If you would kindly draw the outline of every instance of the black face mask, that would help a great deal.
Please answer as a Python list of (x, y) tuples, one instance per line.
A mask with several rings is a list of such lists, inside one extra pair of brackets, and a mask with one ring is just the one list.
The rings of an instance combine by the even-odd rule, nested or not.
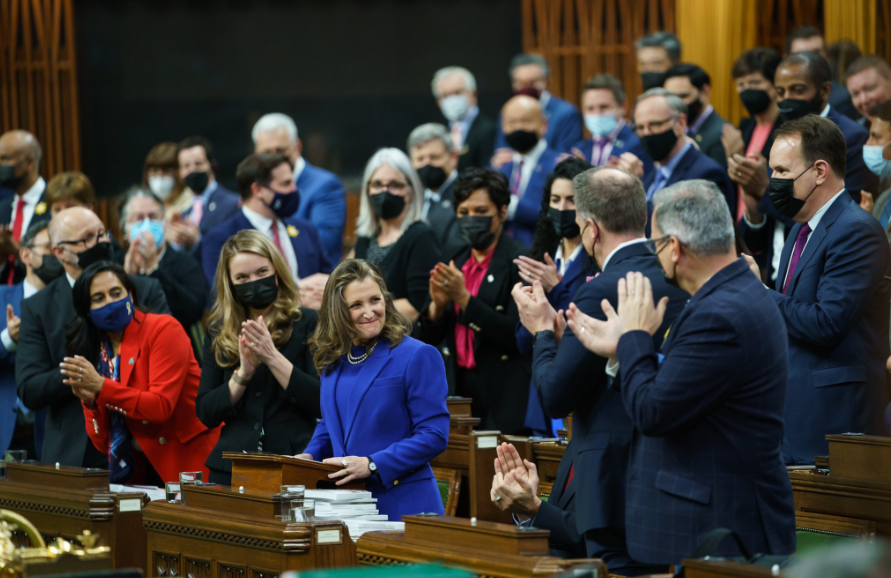
[(779, 109), (785, 120), (793, 120), (804, 117), (809, 114), (819, 114), (822, 110), (819, 105), (815, 100), (806, 100), (790, 99), (786, 98), (779, 105)]
[[(662, 267), (663, 278), (667, 284), (674, 287), (679, 288), (679, 285), (676, 274), (677, 265), (675, 263), (674, 271), (674, 275), (670, 277)], [(660, 267), (661, 269), (661, 262)]]
[(505, 139), (507, 143), (512, 149), (521, 154), (523, 154), (531, 150), (539, 142), (539, 137), (536, 133), (522, 130), (518, 130), (505, 135)]
[(702, 112), (703, 108), (703, 103), (698, 99), (694, 100), (694, 101), (687, 105), (688, 109), (688, 124), (692, 124), (698, 119)]
[(40, 267), (33, 269), (33, 271), (42, 282), (47, 285), (57, 278), (62, 276), (65, 272), (63, 265), (54, 255), (42, 255), (42, 263)]
[(671, 128), (662, 133), (647, 135), (640, 137), (641, 146), (647, 154), (653, 161), (660, 162), (666, 159), (677, 142), (678, 138), (673, 129)]
[(379, 219), (388, 220), (399, 216), (402, 212), (405, 206), (405, 198), (391, 193), (385, 190), (373, 195), (369, 195), (369, 200), (372, 210)]
[(654, 88), (661, 87), (663, 83), (664, 77), (664, 73), (654, 72), (645, 72), (641, 74), (642, 83), (644, 91)]
[(438, 190), (446, 180), (447, 176), (443, 168), (427, 164), (416, 171), (423, 185), (427, 188), (434, 191)]
[(247, 307), (257, 310), (261, 310), (270, 306), (276, 299), (279, 291), (275, 275), (271, 275), (267, 277), (244, 283), (232, 285), (234, 295), (238, 302)]
[(17, 176), (15, 174), (15, 165), (0, 165), (0, 187), (7, 188), (14, 190), (17, 189), (24, 179), (24, 174)]
[(184, 180), (185, 185), (191, 189), (195, 194), (200, 194), (207, 188), (209, 181), (209, 176), (208, 172), (192, 172), (185, 177)]
[(816, 183), (809, 194), (803, 199), (799, 199), (794, 196), (794, 182), (812, 168), (814, 165), (810, 167), (793, 179), (789, 178), (771, 178), (768, 189), (769, 197), (775, 208), (782, 214), (790, 218), (794, 218), (802, 208), (806, 201), (816, 188)]
[(756, 115), (761, 113), (768, 109), (773, 100), (767, 92), (762, 90), (748, 89), (740, 93), (741, 100), (750, 115)]
[(548, 213), (548, 218), (552, 223), (557, 234), (562, 238), (567, 238), (572, 239), (580, 235), (580, 229), (576, 222), (576, 210), (559, 210), (555, 208), (549, 208)]
[(77, 254), (78, 260), (77, 266), (84, 269), (95, 263), (102, 261), (111, 261), (113, 256), (111, 242), (99, 242), (91, 248), (81, 253)]
[(493, 219), (493, 216), (465, 216), (457, 219), (459, 230), (462, 235), (474, 249), (481, 250), (488, 248), (492, 243), (495, 237), (495, 233), (491, 231), (491, 227)]

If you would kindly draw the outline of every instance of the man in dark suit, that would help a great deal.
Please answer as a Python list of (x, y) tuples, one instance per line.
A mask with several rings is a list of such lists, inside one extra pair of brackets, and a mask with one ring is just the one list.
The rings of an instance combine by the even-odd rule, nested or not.
[(343, 184), (337, 176), (330, 172), (307, 162), (302, 155), (302, 142), (298, 137), (297, 127), (292, 118), (282, 113), (270, 113), (260, 118), (252, 129), (252, 135), (255, 153), (274, 152), (285, 155), (292, 164), (295, 184), (300, 195), (300, 202), (295, 216), (309, 222), (316, 228), (328, 261), (333, 264), (339, 263), (342, 257), (344, 231), (346, 216), (346, 196)]
[(444, 117), (448, 120), (450, 133), (454, 149), (459, 152), (458, 171), (462, 172), (471, 167), (487, 168), (493, 155), (497, 130), (497, 125), (492, 119), (480, 113), (478, 106), (478, 96), (475, 78), (469, 70), (454, 65), (437, 70), (431, 84), (433, 95)]
[(407, 149), (412, 165), (425, 188), (423, 215), (434, 231), (442, 248), (466, 243), (458, 230), (453, 195), (454, 184), (458, 175), (459, 156), (451, 137), (445, 126), (437, 123), (428, 123), (415, 128), (408, 138)]
[[(801, 26), (791, 31), (786, 38), (786, 55), (810, 52), (819, 55), (828, 65), (829, 57), (824, 36), (819, 30), (811, 26)], [(828, 99), (829, 104), (841, 114), (854, 121), (858, 121), (861, 116), (851, 99), (851, 95), (846, 87), (832, 79), (830, 93)]]
[[(533, 382), (545, 413), (552, 418), (562, 418), (573, 413), (573, 436), (564, 458), (573, 464), (572, 477), (582, 482), (574, 488), (576, 529), (586, 542), (587, 556), (602, 558), (612, 572), (625, 575), (657, 573), (660, 569), (640, 563), (629, 556), (624, 537), (625, 517), (624, 502), (628, 454), (632, 437), (632, 423), (624, 409), (618, 387), (608, 387), (607, 358), (590, 353), (570, 330), (561, 336), (563, 321), (547, 300), (537, 280), (531, 290), (517, 286), (513, 291), (522, 323), (535, 337), (533, 356)], [(578, 309), (598, 319), (603, 319), (602, 301), (617, 303), (617, 281), (633, 270), (641, 272), (651, 280), (657, 298), (668, 297), (670, 306), (661, 329), (655, 333), (655, 349), (660, 346), (665, 332), (685, 305), (688, 295), (665, 281), (657, 259), (645, 246), (644, 228), (647, 217), (647, 200), (641, 181), (627, 172), (609, 168), (595, 168), (578, 175), (573, 181), (577, 222), (582, 232), (582, 245), (597, 263), (602, 272), (577, 290), (573, 301)]]
[(796, 222), (784, 245), (773, 295), (786, 326), (789, 344), (789, 372), (783, 446), (783, 455), (788, 464), (812, 464), (816, 455), (826, 455), (829, 449), (824, 435), (851, 432), (881, 434), (882, 412), (888, 403), (888, 376), (884, 364), (889, 355), (889, 301), (891, 297), (891, 251), (879, 222), (855, 204), (845, 192), (844, 134), (832, 121), (812, 114), (797, 120), (786, 122), (777, 132), (769, 163), (773, 171), (770, 190), (775, 205)]
[(550, 148), (544, 136), (549, 124), (542, 114), (540, 103), (532, 97), (520, 95), (509, 100), (502, 109), (501, 118), (502, 127), (512, 151), (510, 160), (497, 169), (508, 177), (512, 199), (508, 208), (508, 221), (507, 231), (518, 241), (528, 247), (532, 244), (535, 229), (541, 209), (541, 200), (547, 175), (552, 172), (561, 154)]
[(39, 174), (42, 149), (38, 140), (29, 132), (22, 130), (12, 130), (0, 135), (0, 227), (0, 280), (4, 283), (21, 283), (26, 275), (23, 265), (16, 266), (19, 239), (25, 234), (32, 222), (47, 221), (52, 218), (45, 200), (46, 181)]
[(665, 73), (673, 66), (680, 63), (682, 47), (680, 42), (676, 35), (670, 32), (658, 31), (639, 38), (634, 44), (637, 67), (637, 71), (640, 75), (643, 89), (644, 91), (661, 86)]
[(266, 234), (279, 249), (288, 265), (294, 279), (300, 286), (303, 305), (318, 310), (321, 297), (319, 286), (324, 287), (324, 282), (333, 267), (327, 257), (316, 229), (312, 224), (295, 216), (298, 191), (294, 185), (290, 161), (285, 156), (278, 153), (255, 153), (243, 160), (237, 168), (236, 177), (242, 198), (242, 208), (235, 215), (212, 231), (202, 242), (202, 265), (209, 286), (213, 288), (221, 249), (226, 240), (238, 231), (253, 228)]
[[(618, 309), (604, 302), (605, 320), (597, 320), (571, 307), (569, 325), (585, 346), (599, 355), (616, 359), (621, 376), (615, 383), (635, 430), (631, 446), (625, 523), (629, 552), (635, 560), (652, 564), (676, 564), (692, 554), (708, 533), (720, 526), (736, 531), (750, 552), (781, 555), (795, 552), (795, 517), (791, 484), (780, 454), (788, 361), (788, 349), (778, 308), (770, 293), (750, 271), (746, 261), (736, 256), (733, 221), (714, 182), (698, 180), (679, 183), (656, 193), (649, 249), (656, 253), (665, 276), (692, 296), (671, 326), (660, 351), (652, 338), (663, 330), (666, 298), (654, 305), (654, 289), (648, 277), (634, 271), (618, 282)], [(736, 545), (724, 541), (713, 555), (739, 555)]]
[(640, 170), (637, 175), (642, 178), (647, 195), (647, 201), (651, 202), (654, 194), (661, 189), (683, 180), (702, 179), (714, 182), (724, 195), (730, 212), (735, 214), (737, 203), (737, 193), (726, 172), (719, 164), (695, 148), (686, 138), (687, 126), (687, 106), (676, 94), (661, 88), (654, 88), (639, 96), (635, 104), (634, 117), (637, 133), (640, 137), (642, 147), (649, 157), (655, 161), (655, 170), (644, 176)]
[[(66, 354), (65, 326), (75, 316), (71, 289), (84, 268), (95, 262), (111, 259), (111, 248), (105, 226), (93, 212), (77, 206), (58, 213), (50, 222), (49, 237), (53, 253), (63, 266), (66, 274), (48, 284), (44, 290), (22, 301), (21, 328), (16, 356), (29, 362), (16, 364), (17, 393), (24, 405), (31, 410), (47, 410), (46, 428), (41, 459), (46, 462), (74, 466), (108, 468), (108, 456), (96, 450), (86, 434), (82, 405), (69, 386), (63, 383), (59, 366)], [(158, 313), (170, 313), (158, 281), (140, 276), (131, 276), (140, 305), (147, 310)]]
[(624, 153), (630, 153), (643, 163), (643, 176), (653, 171), (653, 162), (642, 149), (639, 138), (625, 119), (627, 115), (626, 93), (620, 80), (609, 74), (600, 74), (588, 80), (583, 89), (581, 100), (585, 125), (592, 136), (575, 144), (572, 149), (572, 154), (589, 162), (594, 166), (609, 166), (630, 170), (622, 165), (632, 159)]
[(679, 96), (687, 106), (687, 135), (694, 139), (701, 152), (713, 159), (726, 170), (727, 166), (727, 155), (721, 140), (723, 127), (728, 122), (718, 114), (710, 103), (710, 75), (696, 64), (681, 64), (671, 68), (666, 74), (663, 87)]

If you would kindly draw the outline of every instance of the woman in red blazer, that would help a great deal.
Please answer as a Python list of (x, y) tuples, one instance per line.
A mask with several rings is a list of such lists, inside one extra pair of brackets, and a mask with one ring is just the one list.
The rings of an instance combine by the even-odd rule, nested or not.
[(134, 286), (123, 267), (104, 260), (85, 269), (73, 287), (74, 307), (77, 315), (66, 328), (68, 355), (60, 366), (64, 381), (83, 402), (87, 434), (98, 449), (109, 454), (110, 480), (115, 483), (161, 485), (165, 482), (178, 480), (178, 472), (203, 470), (208, 475), (204, 462), (219, 438), (219, 428), (209, 429), (197, 419), (195, 402), (201, 371), (194, 357), (188, 336), (172, 316), (140, 312)]

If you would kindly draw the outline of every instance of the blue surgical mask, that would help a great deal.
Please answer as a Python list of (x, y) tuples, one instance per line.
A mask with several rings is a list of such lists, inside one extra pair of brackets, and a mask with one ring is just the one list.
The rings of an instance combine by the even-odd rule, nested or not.
[(597, 115), (585, 115), (584, 119), (586, 127), (594, 136), (603, 137), (609, 136), (615, 129), (618, 125), (618, 121), (614, 113), (608, 113)]
[(150, 233), (154, 241), (157, 248), (160, 248), (164, 240), (164, 228), (163, 221), (158, 221), (147, 218), (142, 221), (133, 223), (129, 227), (129, 238), (131, 243), (142, 236), (144, 232)]
[(869, 170), (878, 176), (883, 178), (891, 173), (891, 161), (883, 159), (883, 150), (887, 145), (883, 146), (879, 145), (865, 145), (861, 148), (864, 161)]
[(124, 330), (130, 323), (134, 314), (134, 307), (130, 296), (128, 294), (125, 298), (105, 305), (99, 308), (90, 311), (90, 316), (93, 323), (100, 329), (109, 333), (118, 333)]

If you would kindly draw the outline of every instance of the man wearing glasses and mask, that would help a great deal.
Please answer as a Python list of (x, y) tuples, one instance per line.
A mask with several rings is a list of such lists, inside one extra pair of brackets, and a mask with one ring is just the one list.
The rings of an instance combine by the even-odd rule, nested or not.
[[(21, 302), (21, 325), (17, 355), (29, 362), (16, 364), (17, 392), (25, 407), (34, 411), (47, 409), (46, 429), (41, 459), (45, 462), (72, 466), (108, 468), (108, 457), (97, 451), (87, 437), (81, 403), (68, 386), (63, 383), (59, 366), (66, 354), (65, 341), (65, 325), (75, 315), (72, 297), (72, 287), (85, 268), (94, 263), (112, 259), (110, 237), (100, 219), (89, 209), (75, 207), (60, 212), (50, 221), (49, 236), (52, 252), (64, 269), (64, 274), (48, 284), (44, 290)], [(157, 313), (170, 313), (163, 291), (156, 280), (139, 276), (131, 276), (142, 308)]]

